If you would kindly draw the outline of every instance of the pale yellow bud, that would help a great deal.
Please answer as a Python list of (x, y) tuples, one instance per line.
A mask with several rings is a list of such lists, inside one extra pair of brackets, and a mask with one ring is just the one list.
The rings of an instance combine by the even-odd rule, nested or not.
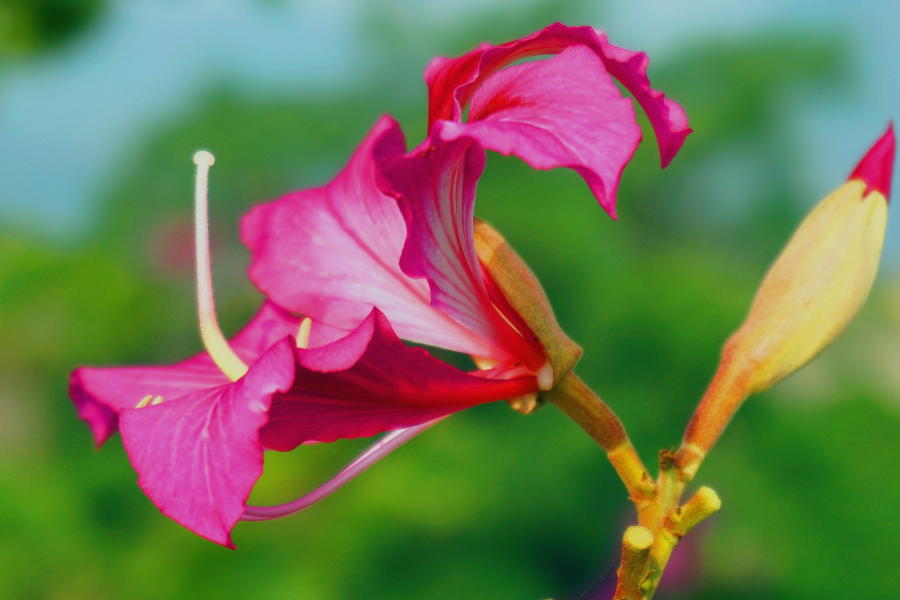
[(888, 206), (884, 195), (878, 191), (865, 194), (866, 184), (858, 178), (846, 183), (826, 198), (804, 219), (762, 282), (745, 322), (729, 341), (726, 350), (738, 369), (748, 371), (747, 393), (755, 393), (768, 388), (805, 365), (832, 342), (846, 327), (866, 300), (877, 272), (886, 228)]
[(744, 324), (726, 343), (718, 370), (686, 431), (682, 446), (676, 457), (676, 465), (683, 479), (690, 480), (734, 413), (748, 395), (765, 390), (804, 366), (831, 343), (847, 326), (867, 299), (877, 272), (885, 234), (895, 146), (893, 129), (890, 125), (886, 132), (870, 149), (845, 183), (817, 205), (802, 222), (763, 280)]

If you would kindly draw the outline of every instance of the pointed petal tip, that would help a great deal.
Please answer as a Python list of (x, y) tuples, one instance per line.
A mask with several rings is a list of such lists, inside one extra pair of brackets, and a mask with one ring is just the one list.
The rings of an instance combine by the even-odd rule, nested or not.
[(893, 124), (891, 120), (886, 131), (882, 136), (869, 150), (851, 174), (849, 179), (860, 179), (866, 183), (866, 193), (873, 191), (879, 191), (889, 200), (895, 154), (895, 138)]
[(672, 161), (679, 152), (683, 144), (688, 136), (693, 133), (693, 129), (688, 127), (673, 135), (671, 140), (669, 140), (667, 144), (661, 143), (659, 148), (661, 161), (661, 169), (665, 169), (670, 165)]

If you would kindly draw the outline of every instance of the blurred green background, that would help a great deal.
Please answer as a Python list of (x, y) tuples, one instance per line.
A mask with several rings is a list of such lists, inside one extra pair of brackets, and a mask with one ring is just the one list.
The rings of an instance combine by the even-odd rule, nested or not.
[[(622, 178), (618, 223), (608, 218), (571, 171), (533, 172), (520, 161), (490, 154), (476, 212), (503, 233), (539, 274), (566, 331), (586, 349), (578, 371), (620, 415), (644, 460), (651, 465), (659, 448), (674, 448), (717, 363), (721, 343), (740, 323), (764, 271), (807, 209), (842, 180), (896, 112), (900, 60), (890, 33), (900, 26), (900, 12), (889, 3), (819, 2), (685, 3), (676, 10), (660, 2), (361, 2), (112, 2), (101, 0), (0, 0), (0, 599), (188, 598), (609, 599), (622, 531), (635, 518), (623, 488), (595, 443), (552, 407), (525, 418), (499, 403), (458, 414), (406, 445), (331, 498), (290, 519), (237, 525), (234, 552), (207, 542), (162, 516), (142, 494), (117, 436), (98, 453), (66, 397), (68, 373), (78, 365), (174, 361), (200, 349), (194, 314), (190, 227), (194, 149), (206, 146), (218, 156), (210, 187), (215, 280), (223, 329), (234, 332), (262, 300), (244, 276), (249, 256), (237, 239), (237, 219), (254, 203), (330, 180), (380, 114), (393, 113), (414, 145), (424, 136), (426, 107), (421, 73), (431, 56), (460, 54), (483, 40), (498, 42), (528, 34), (556, 20), (604, 28), (615, 44), (651, 51), (653, 84), (686, 107), (694, 132), (669, 170), (659, 171), (656, 142), (644, 118), (645, 142)], [(844, 336), (809, 367), (743, 407), (695, 480), (718, 491), (724, 508), (677, 550), (658, 597), (736, 599), (885, 597), (900, 584), (900, 485), (896, 456), (900, 451), (900, 245), (891, 226), (881, 275), (867, 306)], [(285, 502), (325, 480), (367, 444), (360, 440), (267, 455), (266, 471), (250, 500), (261, 505)]]

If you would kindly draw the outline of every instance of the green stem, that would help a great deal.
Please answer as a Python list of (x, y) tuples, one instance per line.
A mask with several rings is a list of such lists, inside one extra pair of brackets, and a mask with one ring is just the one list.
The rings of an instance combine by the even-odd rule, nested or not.
[[(678, 455), (666, 450), (660, 452), (660, 472), (656, 484), (651, 480), (627, 436), (622, 423), (611, 410), (581, 379), (569, 371), (555, 387), (542, 395), (574, 421), (601, 446), (625, 485), (637, 508), (639, 525), (628, 529), (623, 539), (622, 562), (615, 600), (651, 600), (673, 551), (683, 535), (719, 508), (720, 502), (712, 490), (703, 487), (683, 508), (678, 506), (686, 484), (692, 477), (702, 457), (686, 453), (684, 446)], [(722, 413), (728, 414), (728, 409), (708, 412), (719, 413), (714, 425), (724, 427)], [(711, 400), (717, 394), (708, 394)]]
[(605, 450), (608, 458), (624, 483), (632, 499), (637, 502), (649, 499), (653, 494), (654, 486), (630, 441), (621, 422), (609, 407), (579, 378), (574, 373), (568, 372), (554, 388), (542, 395), (573, 420)]

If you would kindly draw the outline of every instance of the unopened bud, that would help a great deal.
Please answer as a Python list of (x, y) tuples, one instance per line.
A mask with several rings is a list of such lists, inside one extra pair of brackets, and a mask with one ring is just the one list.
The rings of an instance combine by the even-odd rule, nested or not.
[(894, 152), (894, 134), (891, 127), (869, 151), (845, 183), (817, 205), (802, 222), (767, 274), (758, 291), (745, 322), (726, 344), (718, 371), (688, 428), (676, 464), (688, 480), (747, 395), (765, 390), (804, 366), (831, 343), (846, 327), (864, 303), (871, 289), (879, 264), (885, 232)]
[(802, 367), (832, 342), (846, 327), (864, 303), (871, 289), (879, 264), (887, 221), (889, 188), (894, 146), (893, 132), (890, 128), (858, 166), (850, 180), (827, 197), (806, 217), (767, 274), (757, 294), (745, 323), (727, 344), (733, 359), (746, 361), (748, 369), (752, 370), (747, 392), (754, 393), (768, 388)]

